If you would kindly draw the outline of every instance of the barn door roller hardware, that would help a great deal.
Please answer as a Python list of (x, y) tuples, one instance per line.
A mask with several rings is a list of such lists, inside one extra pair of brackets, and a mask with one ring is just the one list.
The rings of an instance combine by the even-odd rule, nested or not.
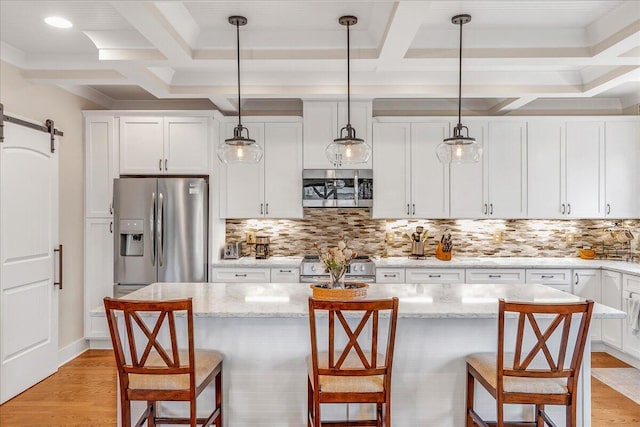
[(55, 153), (55, 136), (64, 136), (63, 132), (55, 128), (54, 121), (50, 119), (46, 119), (45, 125), (39, 125), (17, 118), (10, 116), (4, 114), (4, 109), (3, 104), (0, 103), (0, 143), (4, 143), (4, 123), (7, 122), (23, 126), (50, 134), (51, 142), (51, 152)]

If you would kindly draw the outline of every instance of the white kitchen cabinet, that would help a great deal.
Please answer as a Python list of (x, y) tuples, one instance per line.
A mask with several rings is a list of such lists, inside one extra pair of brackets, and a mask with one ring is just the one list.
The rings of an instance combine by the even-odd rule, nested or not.
[(374, 150), (373, 171), (373, 186), (374, 202), (372, 210), (372, 218), (407, 218), (411, 217), (411, 135), (411, 125), (407, 123), (374, 123), (374, 137), (376, 141)]
[(120, 121), (120, 174), (209, 174), (209, 156), (208, 117), (183, 117), (121, 116)]
[(488, 207), (485, 201), (487, 193), (486, 183), (487, 153), (486, 135), (487, 133), (487, 123), (478, 121), (469, 121), (464, 123), (469, 129), (469, 135), (475, 138), (478, 144), (482, 146), (484, 150), (480, 161), (476, 163), (450, 164), (450, 214), (452, 218), (486, 218), (489, 212)]
[(212, 268), (212, 273), (211, 282), (216, 283), (271, 283), (271, 270), (268, 268)]
[(270, 277), (272, 283), (300, 283), (299, 277), (300, 269), (296, 267), (290, 267), (284, 268), (271, 268)]
[(570, 218), (598, 218), (603, 216), (604, 212), (604, 124), (600, 121), (571, 121), (566, 123), (566, 215)]
[(86, 219), (85, 224), (84, 249), (84, 330), (85, 338), (108, 338), (108, 331), (105, 318), (90, 317), (90, 310), (103, 305), (103, 297), (112, 296), (114, 283), (113, 276), (114, 272), (113, 261), (114, 248), (113, 239), (113, 220), (108, 218), (102, 219)]
[(433, 283), (439, 283), (460, 284), (465, 283), (465, 269), (435, 268), (407, 268), (405, 272), (406, 279), (406, 283), (416, 283), (420, 284)]
[[(623, 274), (623, 309), (629, 316), (630, 314), (629, 304), (631, 299), (640, 299), (640, 276), (628, 274)], [(628, 318), (623, 320), (623, 327), (622, 348), (624, 352), (640, 360), (640, 334), (633, 333)]]
[(552, 287), (556, 289), (571, 293), (572, 289), (572, 271), (569, 269), (526, 269), (526, 284), (541, 284)]
[(605, 216), (612, 218), (640, 218), (640, 170), (638, 166), (640, 162), (640, 122), (637, 118), (623, 121), (606, 121), (605, 126)]
[[(226, 175), (224, 188), (225, 198), (223, 217), (228, 218), (302, 218), (302, 213), (302, 130), (299, 122), (283, 122), (253, 123), (242, 123), (249, 130), (250, 136), (264, 148), (263, 159), (256, 164), (232, 163), (225, 166)], [(226, 135), (232, 135), (235, 123), (227, 123)]]
[(466, 283), (471, 284), (524, 284), (526, 281), (525, 269), (466, 269)]
[[(600, 304), (602, 298), (601, 271), (598, 269), (573, 269), (573, 294), (581, 297), (585, 299), (590, 299)], [(602, 341), (602, 323), (601, 319), (591, 319), (590, 333), (592, 341)]]
[[(619, 310), (623, 310), (622, 303), (622, 273), (603, 270), (601, 274), (602, 284), (602, 304)], [(602, 319), (602, 341), (607, 344), (612, 346), (618, 349), (622, 349), (622, 343), (623, 323), (624, 319)]]
[(449, 188), (449, 165), (440, 163), (436, 155), (436, 148), (449, 133), (449, 123), (445, 121), (424, 123), (411, 123), (411, 154), (410, 158), (411, 170), (411, 216), (415, 218), (449, 218), (449, 201), (450, 197)]
[(528, 153), (527, 158), (528, 180), (528, 218), (601, 218), (604, 212), (604, 122), (589, 119), (565, 121), (546, 118), (528, 121)]
[(526, 182), (526, 121), (492, 121), (488, 123), (471, 120), (466, 124), (469, 128), (469, 135), (474, 137), (483, 147), (482, 159), (477, 163), (451, 164), (450, 198), (451, 202), (451, 217), (458, 218), (523, 218), (527, 215)]
[(112, 201), (113, 197), (113, 179), (118, 177), (117, 139), (114, 133), (116, 118), (112, 115), (85, 115), (85, 135), (84, 139), (85, 153), (85, 217), (96, 218), (100, 217), (105, 218), (112, 217), (113, 211)]
[(376, 268), (376, 283), (405, 283), (405, 268), (384, 268)]
[[(340, 131), (347, 123), (347, 102), (325, 101), (304, 101), (303, 106), (304, 142), (304, 169), (334, 169), (338, 168), (349, 169), (372, 169), (372, 158), (366, 164), (350, 165), (338, 165), (328, 160), (325, 151), (326, 147), (336, 138), (340, 135)], [(351, 101), (351, 125), (356, 131), (358, 137), (364, 139), (366, 143), (372, 146), (372, 102), (360, 101)]]

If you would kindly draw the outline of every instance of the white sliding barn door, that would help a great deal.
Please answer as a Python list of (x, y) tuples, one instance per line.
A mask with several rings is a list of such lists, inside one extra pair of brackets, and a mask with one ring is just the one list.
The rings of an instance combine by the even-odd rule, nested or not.
[(11, 123), (5, 122), (4, 131), (4, 142), (0, 144), (0, 403), (5, 402), (53, 373), (57, 370), (58, 336), (58, 290), (54, 283), (54, 273), (58, 259), (53, 250), (58, 245), (58, 154), (50, 151), (50, 136), (46, 133)]

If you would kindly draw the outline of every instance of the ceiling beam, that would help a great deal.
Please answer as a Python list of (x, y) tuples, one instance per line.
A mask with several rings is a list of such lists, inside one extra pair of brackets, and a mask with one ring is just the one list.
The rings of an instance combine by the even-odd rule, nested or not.
[(58, 86), (69, 92), (91, 101), (107, 109), (114, 109), (116, 105), (115, 100), (99, 91), (94, 89), (87, 86), (77, 85), (67, 85), (61, 84)]
[(218, 107), (218, 108), (222, 113), (226, 115), (236, 113), (238, 109), (236, 105), (230, 101), (228, 97), (224, 95), (211, 95), (207, 97)]
[(390, 21), (386, 29), (380, 49), (379, 58), (382, 61), (393, 61), (403, 59), (412, 44), (419, 29), (430, 6), (430, 2), (401, 1), (396, 3), (391, 14)]
[(158, 98), (167, 98), (170, 94), (170, 86), (164, 82), (147, 68), (135, 64), (123, 63), (116, 63), (114, 68), (115, 68), (127, 78), (129, 84), (138, 85), (153, 95)]
[(525, 96), (517, 98), (510, 98), (503, 101), (495, 105), (489, 109), (489, 115), (502, 115), (514, 110), (518, 109), (528, 104), (538, 98), (537, 96)]
[(158, 8), (155, 4), (146, 2), (127, 2), (115, 1), (110, 4), (138, 31), (156, 48), (169, 60), (190, 60), (192, 57), (192, 51), (189, 44), (173, 26), (172, 24)]
[(640, 65), (636, 66), (629, 66), (619, 67), (583, 85), (583, 91), (582, 96), (591, 97), (616, 87), (621, 84), (632, 81), (640, 82)]

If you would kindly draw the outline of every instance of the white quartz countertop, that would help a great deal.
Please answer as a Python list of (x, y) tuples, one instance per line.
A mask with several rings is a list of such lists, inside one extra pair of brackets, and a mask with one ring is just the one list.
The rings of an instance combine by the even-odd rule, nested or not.
[(300, 256), (290, 256), (286, 257), (282, 256), (275, 256), (264, 259), (256, 259), (254, 256), (248, 257), (242, 257), (238, 259), (226, 259), (212, 262), (211, 266), (215, 268), (223, 267), (226, 268), (258, 268), (262, 267), (267, 268), (284, 268), (289, 267), (298, 269), (303, 258)]
[[(524, 286), (497, 284), (372, 284), (368, 291), (367, 299), (386, 298), (396, 296), (400, 298), (399, 317), (424, 318), (496, 318), (498, 311), (498, 298), (504, 298), (509, 301), (558, 303), (581, 301), (579, 297), (542, 285), (530, 285)], [(123, 297), (123, 299), (156, 300), (166, 300), (193, 297), (194, 316), (209, 317), (306, 317), (308, 313), (308, 298), (311, 294), (310, 284), (289, 283), (155, 283)], [(624, 312), (596, 303), (594, 314), (594, 318), (622, 318), (626, 316)]]

